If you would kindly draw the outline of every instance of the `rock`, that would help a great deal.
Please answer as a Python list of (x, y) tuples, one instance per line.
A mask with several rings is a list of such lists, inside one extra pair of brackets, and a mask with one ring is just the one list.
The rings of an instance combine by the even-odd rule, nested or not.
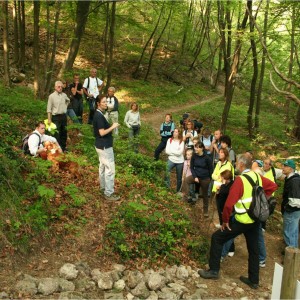
[(164, 287), (162, 290), (157, 292), (158, 298), (164, 300), (162, 299), (169, 300), (178, 300), (179, 298), (170, 288)]
[(111, 270), (110, 275), (114, 282), (119, 281), (117, 280), (121, 279), (122, 276), (121, 275), (122, 273), (118, 271), (114, 270), (115, 271), (112, 271)]
[(187, 266), (186, 268), (188, 272), (189, 276), (192, 276), (193, 271), (191, 267), (192, 266)]
[(75, 284), (72, 282), (62, 278), (59, 278), (58, 282), (59, 286), (59, 291), (64, 292), (70, 291), (74, 291), (75, 289)]
[(134, 296), (145, 299), (146, 298), (150, 296), (150, 292), (147, 287), (144, 281), (140, 281), (135, 288), (131, 290), (131, 292)]
[(34, 281), (22, 280), (17, 283), (15, 288), (16, 290), (16, 291), (25, 293), (30, 295), (34, 295), (37, 294), (37, 286), (35, 282)]
[(137, 271), (129, 271), (126, 277), (127, 284), (130, 289), (131, 289), (135, 288), (138, 284), (143, 278), (143, 274), (140, 272), (136, 270)]
[(27, 281), (31, 281), (35, 283), (37, 286), (39, 282), (39, 281), (40, 280), (30, 275), (26, 274), (25, 273), (22, 279)]
[(8, 294), (4, 292), (0, 292), (0, 299), (9, 299), (9, 295)]
[(38, 292), (42, 294), (47, 296), (52, 294), (58, 291), (59, 291), (59, 279), (57, 278), (42, 278), (39, 283), (38, 288)]
[(124, 265), (120, 264), (114, 264), (113, 267), (113, 269), (119, 272), (123, 273), (126, 269), (126, 267)]
[(148, 269), (144, 271), (144, 279), (146, 283), (148, 281), (151, 274), (155, 273), (153, 269)]
[(104, 299), (112, 299), (119, 300), (124, 299), (123, 294), (121, 293), (104, 293)]
[(77, 292), (65, 292), (61, 293), (58, 299), (61, 300), (84, 300), (86, 299), (81, 293)]
[(126, 299), (128, 300), (132, 300), (136, 297), (130, 293), (129, 292), (126, 296)]
[(91, 280), (88, 278), (83, 278), (75, 281), (76, 290), (80, 291), (81, 292), (92, 290), (95, 290), (96, 286), (95, 282)]
[(221, 288), (227, 290), (232, 290), (233, 288), (233, 287), (226, 284), (222, 284)]
[(240, 293), (244, 293), (244, 289), (243, 289), (239, 287), (238, 286), (235, 290), (235, 292)]
[(241, 298), (239, 299), (241, 300), (248, 300), (248, 297), (246, 296)]
[(108, 290), (112, 289), (114, 282), (111, 276), (111, 273), (109, 272), (104, 272), (106, 273), (101, 273), (100, 275), (97, 283), (99, 288), (102, 290)]
[(167, 280), (166, 278), (158, 273), (153, 272), (149, 277), (147, 282), (147, 286), (148, 286), (150, 290), (154, 290), (155, 291), (164, 287)]
[(169, 267), (166, 267), (165, 274), (165, 276), (168, 280), (169, 282), (174, 281), (175, 276), (176, 278), (176, 274), (178, 267), (175, 265), (171, 267), (167, 266)]
[(146, 297), (146, 300), (158, 300), (158, 296), (156, 292), (154, 291), (150, 291), (150, 295), (147, 299)]
[(179, 279), (186, 280), (189, 276), (188, 269), (187, 271), (186, 267), (181, 265), (182, 266), (179, 266), (176, 272), (176, 277)]
[(187, 288), (183, 285), (181, 285), (177, 283), (169, 283), (168, 286), (172, 292), (179, 296), (180, 299), (184, 293), (188, 293), (189, 292), (188, 288)]
[(93, 280), (97, 282), (101, 276), (102, 272), (101, 273), (100, 269), (94, 269), (90, 272), (92, 273), (90, 274)]
[(199, 288), (203, 289), (207, 289), (208, 288), (207, 284), (204, 284), (200, 283), (202, 284), (198, 283), (195, 285)]
[(236, 282), (232, 282), (231, 284), (233, 287), (237, 287), (237, 283)]
[(195, 280), (196, 279), (200, 278), (200, 276), (197, 271), (192, 270), (192, 272), (190, 276), (191, 276), (191, 278)]
[(124, 280), (122, 279), (119, 280), (115, 282), (114, 281), (113, 288), (118, 291), (122, 291), (124, 290), (126, 285)]
[(91, 268), (89, 266), (86, 262), (79, 262), (75, 264), (76, 269), (81, 273), (86, 274), (84, 275), (90, 276), (91, 272)]
[(77, 278), (78, 274), (78, 270), (77, 270), (75, 265), (74, 264), (66, 263), (60, 268), (59, 273), (60, 277), (61, 277), (67, 280), (72, 280)]
[(204, 290), (198, 289), (191, 295), (186, 297), (186, 300), (198, 300), (202, 299), (203, 291)]

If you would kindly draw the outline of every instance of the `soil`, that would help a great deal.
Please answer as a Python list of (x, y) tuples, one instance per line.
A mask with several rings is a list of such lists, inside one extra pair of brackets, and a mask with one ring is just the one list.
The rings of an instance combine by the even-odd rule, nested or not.
[[(21, 274), (28, 274), (39, 278), (57, 276), (59, 268), (66, 262), (74, 263), (81, 261), (87, 262), (91, 268), (99, 268), (103, 270), (109, 270), (113, 263), (117, 262), (113, 256), (99, 255), (102, 249), (102, 239), (105, 225), (116, 210), (118, 203), (107, 203), (100, 198), (94, 202), (93, 207), (86, 208), (85, 214), (89, 215), (91, 222), (82, 227), (78, 234), (70, 235), (62, 235), (58, 228), (57, 236), (48, 237), (50, 236), (41, 237), (36, 240), (32, 240), (32, 248), (26, 255), (15, 251), (4, 251), (0, 256), (0, 292), (4, 291), (8, 293), (12, 290)], [(275, 262), (281, 263), (282, 259), (281, 252), (283, 248), (282, 236), (277, 228), (277, 224), (272, 227), (272, 231), (267, 228), (265, 235), (265, 240), (267, 251), (267, 260), (266, 267), (260, 269), (260, 288), (257, 290), (253, 290), (239, 281), (239, 275), (247, 276), (247, 249), (244, 237), (238, 237), (235, 242), (236, 248), (234, 257), (228, 257), (221, 263), (221, 276), (219, 280), (202, 280), (202, 283), (207, 285), (207, 294), (204, 298), (239, 298), (243, 297), (254, 298), (264, 298), (271, 294), (274, 266)], [(217, 214), (213, 204), (210, 208), (210, 218), (206, 219), (202, 218), (202, 203), (200, 199), (195, 206), (191, 207), (190, 214), (195, 226), (200, 233), (209, 236), (216, 230), (215, 225), (217, 222)], [(156, 129), (162, 121), (166, 112), (146, 114), (142, 117)], [(88, 180), (89, 189), (89, 193), (97, 192), (98, 183), (96, 178), (92, 175), (93, 180)], [(179, 107), (171, 111), (171, 113), (182, 113), (196, 105), (196, 103), (191, 103), (188, 105)], [(241, 295), (233, 290), (228, 290), (224, 284), (229, 286), (234, 282), (245, 291)], [(86, 168), (84, 178), (89, 178), (89, 172), (95, 172)], [(211, 98), (205, 99), (201, 102), (213, 101), (215, 97)], [(142, 269), (144, 266), (136, 266)], [(273, 220), (269, 223), (273, 225)], [(276, 223), (280, 222), (275, 219)]]

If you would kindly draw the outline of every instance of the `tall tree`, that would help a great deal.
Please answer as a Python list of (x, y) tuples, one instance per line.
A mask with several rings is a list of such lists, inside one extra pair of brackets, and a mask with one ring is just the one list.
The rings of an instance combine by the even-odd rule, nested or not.
[(9, 60), (9, 49), (8, 30), (9, 25), (8, 20), (9, 20), (8, 15), (8, 3), (7, 1), (3, 1), (2, 4), (2, 13), (3, 33), (3, 54), (4, 74), (4, 82), (5, 86), (10, 87), (11, 83), (10, 82)]
[(18, 15), (17, 11), (18, 9), (17, 5), (17, 1), (14, 1), (13, 4), (13, 14), (14, 32), (14, 62), (18, 67), (19, 65), (19, 38), (18, 21)]
[(59, 77), (62, 77), (64, 73), (70, 71), (72, 68), (78, 52), (81, 40), (85, 31), (85, 28), (89, 13), (89, 9), (91, 1), (79, 1), (81, 0), (77, 1), (76, 16), (76, 23), (75, 25), (73, 37), (69, 48), (65, 59), (61, 69), (59, 73)]
[(18, 1), (18, 10), (19, 36), (20, 51), (19, 62), (19, 69), (22, 71), (24, 71), (25, 59), (25, 0), (20, 0), (22, 1)]
[(40, 1), (33, 1), (34, 19), (34, 35), (33, 52), (33, 56), (34, 76), (34, 90), (35, 98), (37, 98), (39, 94), (39, 79), (40, 81), (39, 74), (40, 69), (39, 58), (39, 52), (40, 48), (39, 43), (39, 27), (40, 7)]

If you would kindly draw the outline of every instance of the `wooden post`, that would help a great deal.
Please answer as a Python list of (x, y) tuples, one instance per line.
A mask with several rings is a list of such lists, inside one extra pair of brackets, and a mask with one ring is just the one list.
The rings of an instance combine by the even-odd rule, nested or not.
[(282, 280), (280, 299), (295, 299), (295, 296), (297, 280), (299, 278), (300, 262), (300, 249), (292, 247), (286, 247), (285, 250), (284, 264)]

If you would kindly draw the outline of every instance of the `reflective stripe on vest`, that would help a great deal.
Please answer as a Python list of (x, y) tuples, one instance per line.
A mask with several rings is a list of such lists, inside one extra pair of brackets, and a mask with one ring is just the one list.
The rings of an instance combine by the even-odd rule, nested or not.
[[(244, 207), (244, 205), (247, 209), (250, 207), (252, 200), (252, 191), (253, 189), (249, 181), (242, 175), (238, 177), (240, 177), (242, 181), (244, 189), (244, 192), (241, 198), (237, 202), (234, 207), (235, 209), (236, 214), (235, 215), (235, 219), (239, 222), (245, 224), (249, 224), (254, 223), (254, 220), (250, 218)], [(252, 178), (255, 183), (257, 179), (255, 172), (251, 171), (246, 173), (248, 175)], [(259, 185), (262, 186), (262, 181), (260, 175), (257, 174), (259, 182)]]

